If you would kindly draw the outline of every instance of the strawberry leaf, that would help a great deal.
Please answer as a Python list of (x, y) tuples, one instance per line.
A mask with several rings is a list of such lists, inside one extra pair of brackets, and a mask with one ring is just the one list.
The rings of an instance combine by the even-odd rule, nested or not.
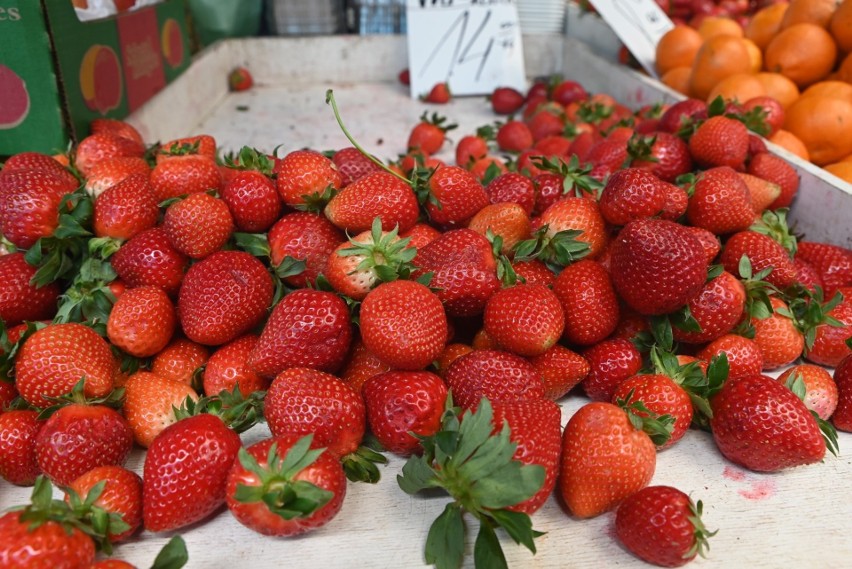
[(426, 563), (435, 565), (437, 569), (456, 569), (461, 566), (464, 555), (464, 536), (466, 532), (462, 509), (458, 504), (449, 503), (445, 509), (434, 521), (430, 527), (427, 537), (425, 551)]
[(185, 566), (189, 558), (185, 542), (181, 536), (177, 535), (170, 539), (164, 547), (160, 551), (155, 559), (151, 569), (180, 569)]
[(480, 523), (480, 528), (474, 546), (474, 561), (476, 567), (500, 569), (508, 569), (508, 565), (496, 534), (493, 527), (485, 519)]

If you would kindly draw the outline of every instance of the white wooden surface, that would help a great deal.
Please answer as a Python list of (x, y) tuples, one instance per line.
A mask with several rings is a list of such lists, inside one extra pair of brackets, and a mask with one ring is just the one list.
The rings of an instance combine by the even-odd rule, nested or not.
[[(394, 77), (405, 65), (405, 46), (402, 37), (336, 38), (231, 41), (211, 47), (187, 73), (130, 119), (150, 141), (204, 132), (214, 135), (223, 148), (233, 150), (247, 143), (267, 151), (282, 143), (282, 152), (306, 146), (324, 149), (348, 145), (324, 100), (326, 88), (333, 87), (347, 125), (368, 150), (388, 159), (403, 151), (409, 130), (424, 109), (436, 110), (462, 125), (450, 134), (454, 140), (495, 118), (481, 98), (460, 99), (447, 106), (429, 107), (410, 99)], [(653, 484), (670, 484), (704, 501), (707, 527), (721, 530), (712, 541), (709, 559), (696, 561), (695, 567), (817, 567), (826, 569), (852, 567), (852, 542), (846, 534), (852, 515), (852, 435), (840, 433), (840, 459), (829, 455), (823, 463), (770, 475), (753, 474), (730, 464), (719, 455), (708, 433), (690, 431), (680, 443), (659, 454)], [(342, 567), (391, 568), (421, 567), (424, 539), (431, 520), (443, 509), (445, 498), (410, 497), (398, 489), (395, 478), (404, 461), (393, 458), (378, 485), (351, 484), (341, 513), (320, 531), (297, 538), (264, 538), (241, 526), (224, 510), (206, 522), (182, 531), (190, 551), (190, 567), (218, 568), (251, 566), (261, 568)], [(537, 556), (510, 542), (504, 543), (510, 566), (551, 568), (648, 567), (618, 546), (613, 536), (612, 513), (590, 520), (574, 520), (553, 497), (533, 518), (535, 528), (548, 533), (538, 540)], [(634, 107), (648, 102), (664, 93), (671, 101), (677, 96), (645, 78), (599, 60), (575, 41), (557, 36), (526, 37), (527, 66), (533, 76), (562, 70), (592, 90), (606, 90)], [(850, 245), (848, 221), (852, 215), (852, 198), (819, 169), (797, 164), (804, 185), (795, 216), (810, 235)], [(117, 555), (145, 568), (168, 537), (143, 533), (117, 548)], [(227, 94), (224, 76), (233, 65), (249, 63), (259, 87), (242, 94)], [(0, 482), (0, 509), (26, 502), (30, 490)], [(563, 399), (563, 423), (586, 401), (580, 396)], [(247, 445), (267, 435), (266, 426), (259, 426), (242, 436)], [(144, 452), (135, 451), (128, 466), (141, 473)], [(441, 156), (452, 157), (449, 147)]]

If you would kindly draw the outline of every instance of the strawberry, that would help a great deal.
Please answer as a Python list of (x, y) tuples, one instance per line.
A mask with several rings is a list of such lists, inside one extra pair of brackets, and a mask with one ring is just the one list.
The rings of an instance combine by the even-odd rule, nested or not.
[(69, 183), (64, 176), (48, 170), (16, 170), (4, 175), (0, 180), (0, 225), (4, 237), (20, 249), (28, 249), (41, 238), (52, 236), (59, 225), (59, 207), (65, 195), (74, 192), (77, 184)]
[(188, 154), (184, 155), (170, 156), (167, 160), (159, 161), (152, 171), (150, 178), (156, 200), (160, 202), (187, 194), (203, 193), (212, 190), (218, 191), (222, 185), (222, 176), (214, 160), (201, 154)]
[(521, 152), (533, 146), (534, 141), (532, 132), (528, 126), (523, 122), (516, 120), (509, 120), (500, 127), (496, 134), (496, 141), (499, 149), (505, 152)]
[(796, 282), (812, 294), (816, 294), (817, 288), (824, 290), (824, 285), (820, 274), (815, 267), (808, 262), (797, 256), (792, 259), (797, 271)]
[[(665, 442), (657, 447), (660, 450), (670, 447), (684, 436), (693, 420), (693, 406), (688, 392), (669, 376), (659, 373), (634, 375), (623, 382), (617, 387), (613, 395), (612, 403), (618, 405), (622, 402), (626, 405), (636, 405), (640, 403), (650, 412), (659, 416), (669, 415), (673, 420), (670, 436)], [(636, 409), (632, 411), (639, 417), (645, 417), (649, 413)]]
[(361, 233), (341, 244), (329, 255), (325, 270), (325, 276), (330, 284), (338, 293), (356, 300), (363, 300), (370, 290), (382, 282), (390, 281), (409, 274), (412, 268), (410, 262), (416, 254), (416, 250), (407, 247), (409, 241), (398, 238), (396, 229), (389, 232), (382, 232), (380, 218), (375, 218), (372, 229)]
[(223, 183), (220, 193), (220, 197), (227, 205), (233, 218), (234, 225), (239, 231), (250, 232), (262, 232), (268, 230), (280, 216), (282, 205), (275, 183), (262, 172), (253, 170), (245, 170), (239, 172)]
[(446, 313), (440, 299), (425, 286), (413, 281), (398, 280), (382, 284), (368, 293), (361, 305), (360, 316), (361, 337), (366, 348), (382, 361), (396, 369), (417, 370), (424, 368), (439, 356), (447, 342), (448, 334)]
[(586, 350), (583, 355), (589, 363), (590, 369), (588, 374), (582, 382), (585, 393), (592, 399), (598, 401), (610, 401), (617, 387), (624, 381), (639, 372), (642, 365), (642, 356), (631, 341), (621, 338), (611, 338), (594, 345)]
[[(179, 337), (174, 339), (154, 357), (151, 366), (151, 372), (163, 378), (190, 385), (195, 385), (198, 373), (206, 363), (210, 355), (206, 347), (185, 338)], [(208, 395), (214, 395), (218, 393)]]
[(50, 319), (56, 312), (56, 307), (60, 292), (59, 285), (52, 283), (39, 287), (32, 284), (37, 268), (27, 263), (24, 254), (19, 252), (0, 255), (0, 290), (0, 317), (8, 328), (24, 321), (32, 321)]
[(836, 409), (832, 416), (832, 421), (837, 429), (848, 432), (852, 431), (852, 355), (846, 357), (839, 363), (834, 371), (833, 378), (837, 388), (838, 396), (838, 401)]
[(88, 177), (89, 173), (96, 164), (107, 159), (119, 157), (143, 157), (145, 150), (144, 145), (139, 141), (108, 132), (98, 132), (90, 135), (80, 141), (75, 150), (75, 166), (84, 177)]
[(353, 233), (359, 233), (370, 229), (375, 218), (380, 218), (384, 230), (389, 231), (395, 227), (402, 231), (409, 229), (416, 223), (419, 213), (417, 198), (410, 185), (404, 179), (383, 171), (369, 174), (346, 186), (331, 199), (325, 207), (324, 212), (329, 221), (341, 229)]
[(119, 277), (130, 287), (149, 285), (158, 286), (171, 296), (176, 295), (181, 285), (188, 262), (188, 258), (173, 248), (169, 242), (165, 231), (160, 227), (155, 227), (140, 232), (124, 243), (121, 247), (110, 259), (112, 265)]
[(780, 374), (776, 379), (781, 383), (789, 387), (795, 392), (798, 387), (795, 382), (801, 381), (804, 392), (803, 401), (806, 407), (820, 418), (827, 421), (834, 413), (838, 405), (838, 388), (830, 373), (823, 367), (811, 364), (799, 364), (791, 367)]
[(227, 476), (226, 500), (228, 508), (237, 521), (262, 535), (289, 536), (303, 534), (325, 525), (335, 517), (341, 508), (346, 492), (346, 479), (340, 463), (324, 449), (316, 447), (310, 436), (300, 437), (292, 433), (264, 440), (239, 451), (238, 457)]
[(301, 273), (287, 276), (283, 279), (288, 285), (298, 288), (303, 288), (315, 282), (320, 273), (324, 273), (329, 256), (345, 239), (345, 235), (322, 215), (306, 212), (297, 212), (284, 215), (271, 228), (268, 235), (271, 264), (276, 267), (281, 266), (288, 257), (296, 261), (303, 261), (305, 268)]
[(535, 142), (539, 141), (548, 137), (561, 134), (564, 130), (565, 126), (565, 121), (562, 107), (554, 103), (550, 103), (545, 106), (540, 107), (527, 121), (529, 128)]
[[(813, 317), (810, 313), (812, 309), (808, 305), (805, 317), (799, 318), (800, 325), (805, 331), (806, 348), (804, 355), (811, 362), (828, 366), (836, 366), (848, 355), (852, 353), (852, 349), (846, 342), (852, 335), (852, 287), (840, 287), (836, 292), (832, 300), (821, 307)], [(807, 305), (820, 304), (815, 300), (811, 300)]]
[(743, 170), (748, 151), (748, 131), (745, 125), (740, 121), (723, 116), (715, 116), (708, 119), (699, 126), (689, 140), (689, 150), (696, 162), (705, 168), (726, 166), (739, 170)]
[(544, 387), (544, 397), (553, 401), (559, 400), (584, 379), (588, 375), (590, 368), (588, 361), (582, 356), (560, 345), (556, 344), (542, 354), (529, 358), (530, 362), (541, 377)]
[(686, 123), (698, 120), (703, 120), (707, 118), (707, 104), (703, 101), (696, 99), (686, 99), (673, 104), (660, 116), (659, 130), (675, 134), (684, 127)]
[(473, 316), (482, 312), (489, 297), (500, 288), (500, 281), (497, 276), (497, 264), (492, 251), (492, 244), (483, 236), (470, 229), (458, 229), (445, 232), (417, 252), (415, 263), (420, 268), (411, 275), (416, 279), (428, 272), (432, 273), (431, 287), (437, 289), (436, 294), (443, 304), (449, 316)]
[(501, 245), (500, 252), (504, 255), (510, 255), (515, 245), (529, 237), (531, 228), (529, 216), (520, 205), (513, 203), (504, 203), (489, 204), (482, 209), (468, 222), (468, 227), (487, 238), (491, 235), (500, 239)]
[(738, 174), (745, 183), (748, 189), (754, 213), (760, 215), (777, 199), (781, 192), (780, 186), (774, 183), (746, 173), (738, 172)]
[(778, 156), (765, 152), (753, 157), (748, 166), (748, 173), (778, 185), (781, 189), (779, 196), (769, 205), (769, 209), (774, 209), (790, 206), (797, 193), (799, 186), (799, 176), (795, 169), (786, 161)]
[(564, 339), (572, 344), (592, 345), (602, 341), (614, 331), (619, 319), (619, 307), (609, 274), (604, 269), (598, 262), (584, 259), (565, 268), (555, 280), (553, 290), (561, 305), (565, 316)]
[(239, 66), (230, 71), (228, 75), (228, 86), (230, 91), (237, 92), (247, 91), (255, 84), (251, 73), (246, 67)]
[(38, 412), (30, 410), (10, 410), (0, 413), (0, 431), (2, 435), (0, 439), (0, 476), (5, 480), (13, 484), (23, 486), (29, 486), (34, 484), (41, 471), (35, 456), (35, 439), (43, 424), (38, 418)]
[(419, 123), (414, 127), (409, 135), (407, 146), (408, 151), (419, 150), (428, 155), (436, 154), (444, 144), (446, 132), (456, 128), (457, 124), (446, 124), (446, 118), (434, 113), (429, 117), (427, 112), (424, 111)]
[(752, 316), (750, 320), (751, 326), (754, 330), (753, 340), (757, 345), (763, 357), (763, 370), (776, 369), (790, 364), (802, 355), (804, 348), (804, 336), (797, 328), (787, 305), (782, 299), (773, 296), (769, 298), (773, 312), (764, 318)]
[(534, 259), (526, 261), (517, 260), (512, 262), (512, 268), (516, 275), (519, 282), (524, 282), (528, 284), (541, 284), (549, 287), (553, 287), (557, 276), (542, 262)]
[(353, 340), (353, 345), (346, 363), (339, 376), (343, 381), (357, 392), (361, 393), (363, 384), (369, 379), (375, 375), (391, 370), (390, 366), (384, 363), (366, 348), (360, 338)]
[(754, 220), (754, 213), (748, 188), (734, 170), (728, 167), (720, 167), (707, 170), (699, 175), (694, 185), (694, 191), (689, 201), (687, 216), (690, 224), (706, 229), (717, 235), (722, 235), (746, 230)]
[(507, 172), (496, 177), (484, 188), (491, 204), (495, 204), (505, 202), (515, 203), (521, 206), (528, 215), (532, 212), (535, 203), (536, 195), (535, 185), (531, 179), (516, 172)]
[(147, 175), (141, 174), (132, 174), (126, 178), (103, 191), (94, 202), (93, 223), (93, 231), (96, 236), (127, 240), (144, 231), (152, 228), (157, 225), (160, 211)]
[(377, 172), (382, 171), (381, 167), (369, 157), (365, 155), (355, 147), (346, 147), (335, 152), (332, 159), (341, 177), (341, 188), (344, 188), (350, 184), (367, 175)]
[(422, 450), (418, 437), (432, 436), (440, 429), (447, 396), (447, 388), (443, 381), (435, 374), (423, 371), (390, 371), (372, 376), (363, 385), (362, 391), (370, 430), (385, 449), (397, 455), (406, 456)]
[(736, 334), (726, 334), (709, 343), (695, 355), (700, 359), (709, 362), (715, 357), (723, 353), (727, 356), (729, 367), (729, 381), (761, 374), (763, 367), (763, 355), (755, 341)]
[(681, 307), (702, 290), (707, 273), (707, 262), (701, 244), (695, 236), (681, 225), (667, 220), (644, 219), (628, 223), (621, 231), (612, 246), (611, 274), (614, 287), (628, 305), (640, 313), (651, 315), (668, 313)]
[(366, 426), (366, 413), (364, 401), (360, 395), (335, 376), (316, 370), (298, 367), (290, 367), (273, 379), (264, 399), (264, 415), (274, 437), (290, 433), (302, 435), (313, 434), (316, 444), (325, 447), (332, 456), (340, 458), (355, 452), (362, 440)]
[(557, 233), (572, 230), (581, 232), (577, 237), (577, 241), (585, 243), (589, 246), (588, 258), (594, 258), (602, 252), (608, 240), (605, 223), (597, 202), (591, 199), (576, 197), (565, 197), (547, 208), (541, 215), (541, 224), (547, 226), (546, 235), (552, 239)]
[(273, 298), (273, 281), (261, 262), (247, 253), (239, 251), (218, 251), (192, 266), (186, 274), (177, 302), (177, 313), (184, 332), (189, 339), (204, 345), (220, 345), (232, 340), (259, 324), (264, 318)]
[(565, 319), (559, 298), (548, 288), (542, 285), (519, 284), (497, 292), (488, 299), (483, 315), (484, 327), (486, 331), (498, 344), (508, 351), (525, 356), (535, 356), (543, 353), (557, 342), (561, 336), (564, 328)]
[(457, 359), (462, 356), (470, 353), (475, 349), (468, 344), (456, 343), (448, 343), (438, 358), (433, 363), (436, 374), (443, 379), (449, 366)]
[(16, 360), (16, 385), (23, 399), (32, 405), (39, 407), (47, 406), (46, 397), (58, 397), (70, 392), (81, 378), (85, 378), (85, 394), (89, 397), (104, 397), (112, 390), (118, 368), (108, 343), (91, 328), (78, 323), (51, 324), (37, 331), (26, 339), (18, 352)]
[(720, 260), (726, 271), (742, 278), (739, 267), (742, 256), (747, 256), (753, 268), (753, 272), (757, 273), (771, 267), (771, 272), (765, 277), (766, 281), (780, 289), (786, 288), (795, 282), (797, 272), (790, 255), (784, 247), (770, 236), (756, 231), (743, 231), (734, 234), (727, 240), (721, 255)]
[(212, 135), (202, 134), (172, 140), (160, 145), (159, 151), (156, 154), (156, 160), (157, 164), (167, 161), (175, 157), (190, 155), (197, 155), (209, 158), (215, 161), (217, 157), (217, 147), (215, 138)]
[(444, 104), (449, 103), (452, 97), (448, 84), (445, 81), (434, 85), (430, 91), (422, 99), (425, 103), (440, 104)]
[[(86, 506), (98, 508), (110, 515), (118, 515), (127, 528), (119, 532), (110, 531), (107, 536), (112, 543), (128, 539), (142, 525), (142, 478), (137, 474), (118, 465), (105, 465), (93, 468), (70, 483), (65, 490), (66, 494), (65, 499), (74, 505), (74, 499), (71, 493), (76, 493), (76, 500), (85, 500)], [(93, 491), (97, 493), (97, 498), (89, 505)], [(95, 490), (96, 486), (101, 486), (99, 490)], [(110, 519), (110, 526), (115, 525)]]
[(626, 143), (622, 141), (613, 139), (604, 139), (594, 144), (590, 149), (585, 160), (593, 165), (593, 167), (589, 174), (592, 178), (599, 180), (603, 180), (613, 173), (622, 168), (622, 167), (629, 157)]
[[(478, 159), (471, 164), (468, 169), (475, 179), (482, 184), (487, 184), (495, 177), (510, 171), (505, 161), (497, 157), (489, 155), (482, 158)], [(434, 170), (446, 164), (440, 163), (436, 163), (430, 164), (430, 162), (434, 162), (438, 159), (431, 158), (427, 161), (426, 168)]]
[(628, 153), (631, 158), (631, 167), (647, 170), (663, 181), (673, 182), (680, 176), (689, 172), (694, 168), (688, 145), (681, 139), (673, 134), (666, 132), (655, 132), (649, 136), (634, 135), (627, 143)]
[(487, 156), (489, 151), (488, 142), (483, 136), (475, 135), (468, 135), (461, 138), (456, 146), (455, 154), (456, 160), (456, 165), (465, 168), (469, 167), (474, 162)]
[(711, 232), (703, 228), (691, 226), (686, 226), (689, 231), (696, 237), (699, 239), (704, 250), (708, 264), (712, 264), (721, 250), (721, 246), (719, 238)]
[(258, 341), (258, 337), (250, 334), (238, 338), (216, 350), (207, 361), (203, 373), (203, 392), (208, 395), (216, 395), (224, 390), (231, 391), (238, 389), (241, 393), (246, 394), (267, 389), (270, 382), (253, 371), (248, 364), (249, 357)]
[(90, 134), (108, 133), (134, 141), (140, 145), (144, 145), (144, 141), (138, 130), (130, 124), (124, 121), (110, 118), (96, 118), (89, 123)]
[(66, 167), (51, 156), (35, 152), (21, 152), (10, 157), (4, 162), (3, 168), (0, 172), (0, 179), (15, 171), (24, 170), (47, 170), (57, 175), (62, 178), (68, 187), (75, 188), (79, 185), (79, 181)]
[(146, 180), (150, 178), (151, 168), (143, 158), (137, 157), (118, 157), (106, 159), (94, 165), (86, 179), (85, 188), (95, 199), (107, 189), (134, 175), (144, 176)]
[(701, 519), (703, 506), (701, 501), (694, 503), (686, 493), (669, 486), (648, 486), (625, 499), (618, 508), (615, 521), (616, 536), (629, 551), (646, 562), (663, 567), (676, 567), (686, 564), (698, 555), (704, 557), (708, 539), (717, 533), (707, 531)]
[(290, 367), (306, 367), (333, 373), (342, 366), (350, 345), (352, 334), (349, 313), (345, 303), (338, 296), (326, 291), (303, 289), (288, 294), (275, 306), (248, 360), (249, 367), (262, 377), (273, 378)]
[(103, 405), (93, 405), (73, 403), (59, 409), (48, 418), (36, 436), (34, 446), (36, 460), (42, 472), (56, 484), (67, 485), (97, 466), (110, 465), (122, 466), (128, 457), (133, 444), (132, 432), (126, 420), (116, 411)]
[(796, 258), (808, 262), (818, 271), (823, 284), (825, 298), (831, 298), (839, 287), (852, 286), (852, 251), (842, 247), (825, 243), (820, 243), (808, 241), (802, 241), (797, 245)]
[(789, 389), (774, 379), (758, 374), (740, 378), (729, 378), (721, 390), (711, 401), (713, 413), (710, 424), (715, 442), (723, 456), (736, 464), (757, 472), (771, 472), (821, 461), (825, 455), (826, 445), (820, 433), (820, 427), (803, 402)]
[(148, 448), (160, 432), (177, 421), (175, 411), (188, 398), (197, 399), (199, 395), (187, 384), (164, 378), (151, 372), (139, 371), (130, 376), (125, 383), (125, 401), (123, 407), (123, 412), (132, 431), (135, 442), (143, 448)]
[(719, 275), (705, 283), (701, 291), (688, 302), (687, 307), (689, 313), (698, 325), (700, 330), (688, 329), (684, 327), (674, 326), (672, 331), (674, 340), (685, 343), (698, 344), (709, 342), (732, 331), (742, 318), (746, 302), (746, 291), (741, 281), (729, 272), (722, 271)]
[(426, 210), (430, 219), (434, 224), (448, 226), (457, 226), (463, 224), (489, 203), (488, 196), (479, 181), (468, 171), (456, 166), (442, 166), (435, 171), (429, 179), (428, 184), (430, 195), (429, 200), (426, 204)]
[(655, 443), (648, 434), (633, 424), (625, 410), (610, 403), (602, 402), (592, 402), (581, 407), (570, 419), (563, 433), (559, 491), (561, 497), (571, 513), (578, 518), (594, 517), (613, 509), (623, 500), (648, 485), (655, 471), (656, 461)]
[(458, 358), (450, 365), (445, 374), (444, 380), (453, 395), (453, 403), (464, 409), (470, 409), (477, 405), (483, 396), (490, 400), (503, 402), (544, 399), (544, 386), (540, 376), (534, 367), (524, 358), (507, 352), (487, 349), (475, 349), (475, 351)]
[(148, 285), (128, 290), (117, 300), (110, 313), (107, 325), (107, 335), (111, 343), (131, 355), (140, 358), (153, 356), (167, 346), (175, 330), (177, 322), (174, 306), (166, 293), (157, 287)]
[(637, 168), (627, 168), (613, 173), (609, 178), (601, 194), (599, 204), (601, 214), (606, 221), (613, 225), (624, 225), (634, 220), (658, 216), (664, 209), (667, 199), (668, 192), (660, 179), (653, 174), (645, 170)]
[(175, 249), (193, 259), (202, 259), (219, 250), (226, 244), (234, 230), (234, 222), (226, 203), (206, 193), (197, 193), (170, 205), (165, 212), (162, 226), (170, 242)]
[(496, 114), (506, 115), (510, 115), (518, 111), (523, 105), (525, 101), (525, 96), (514, 88), (508, 87), (496, 87), (490, 96), (490, 100), (492, 109)]
[(278, 192), (285, 204), (292, 207), (301, 206), (323, 196), (328, 189), (335, 191), (341, 187), (341, 177), (333, 162), (321, 154), (308, 150), (298, 150), (287, 154), (276, 166)]

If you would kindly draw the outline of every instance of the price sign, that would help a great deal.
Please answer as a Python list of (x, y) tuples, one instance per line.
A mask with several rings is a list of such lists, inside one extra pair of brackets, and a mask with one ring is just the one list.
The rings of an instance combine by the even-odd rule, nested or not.
[(654, 64), (656, 57), (656, 46), (660, 38), (675, 25), (654, 0), (591, 0), (593, 6), (646, 71), (654, 77), (658, 77)]
[(437, 83), (447, 82), (454, 95), (489, 94), (497, 87), (508, 86), (523, 91), (526, 86), (521, 33), (514, 0), (408, 0), (407, 9), (408, 43), (411, 95), (415, 97), (427, 94)]

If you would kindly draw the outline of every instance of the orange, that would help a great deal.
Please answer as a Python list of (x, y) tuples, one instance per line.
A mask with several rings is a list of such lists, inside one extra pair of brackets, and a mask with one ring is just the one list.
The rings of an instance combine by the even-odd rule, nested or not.
[(781, 30), (785, 29), (797, 24), (808, 23), (817, 25), (823, 28), (827, 27), (837, 6), (836, 0), (792, 0), (789, 5), (781, 22)]
[(734, 20), (726, 17), (716, 16), (708, 16), (702, 20), (698, 27), (698, 32), (705, 41), (713, 37), (723, 35), (727, 35), (739, 37), (743, 37), (744, 32), (742, 26)]
[(797, 137), (787, 130), (780, 129), (767, 140), (806, 161), (810, 161), (810, 156), (807, 148), (803, 142)]
[(824, 166), (825, 170), (848, 183), (852, 183), (852, 162), (842, 161)]
[(818, 165), (828, 164), (839, 160), (852, 152), (852, 104), (849, 100), (816, 95), (801, 98), (786, 110), (784, 128), (788, 130), (802, 141), (810, 154), (811, 161)]
[(779, 101), (785, 109), (799, 97), (800, 93), (796, 84), (786, 77), (777, 73), (762, 72), (755, 75), (756, 79), (761, 82), (767, 95), (772, 97)]
[(838, 80), (848, 83), (852, 83), (852, 54), (845, 56), (838, 68), (836, 74)]
[(823, 81), (814, 84), (802, 92), (802, 97), (821, 96), (844, 99), (852, 102), (852, 85), (841, 81)]
[(716, 84), (726, 77), (739, 73), (746, 73), (750, 71), (751, 65), (748, 49), (740, 37), (721, 35), (707, 39), (698, 52), (694, 61), (690, 78), (690, 91), (694, 97), (705, 100)]
[(752, 73), (757, 73), (761, 71), (763, 62), (763, 57), (761, 49), (751, 40), (743, 38), (742, 40), (748, 51), (751, 70)]
[(691, 72), (691, 67), (686, 66), (684, 67), (676, 67), (670, 70), (661, 76), (661, 82), (677, 92), (689, 96), (689, 80)]
[(783, 73), (801, 88), (805, 87), (826, 77), (833, 69), (837, 56), (837, 49), (831, 35), (822, 27), (808, 22), (794, 25), (782, 31), (772, 39), (765, 52), (765, 67), (767, 71)]
[(789, 5), (789, 4), (782, 2), (764, 8), (757, 12), (749, 22), (745, 29), (745, 38), (752, 40), (762, 51), (767, 46), (772, 38), (777, 34), (780, 29), (782, 19)]
[(720, 96), (725, 100), (736, 100), (743, 103), (755, 97), (762, 96), (766, 94), (762, 84), (755, 76), (749, 73), (739, 73), (727, 77), (718, 83), (710, 92), (707, 98), (708, 103)]
[(839, 161), (841, 162), (852, 162), (852, 154), (851, 154), (844, 157)]
[(678, 25), (667, 32), (659, 41), (656, 48), (656, 67), (661, 76), (676, 67), (690, 66), (703, 42), (703, 39), (695, 29), (685, 25)]
[(835, 11), (829, 24), (829, 30), (836, 42), (840, 50), (844, 52), (852, 52), (852, 0), (844, 0)]

